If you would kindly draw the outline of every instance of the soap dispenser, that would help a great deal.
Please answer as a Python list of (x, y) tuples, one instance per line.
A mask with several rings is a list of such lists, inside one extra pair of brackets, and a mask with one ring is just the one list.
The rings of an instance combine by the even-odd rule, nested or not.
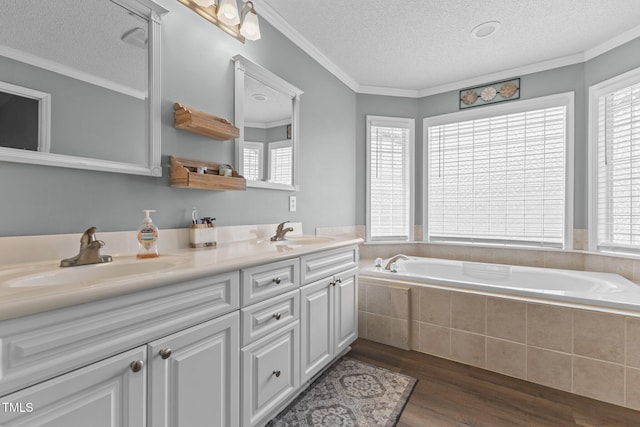
[(137, 255), (137, 259), (154, 258), (159, 256), (157, 246), (158, 237), (159, 231), (157, 227), (153, 224), (149, 214), (157, 211), (153, 210), (143, 210), (146, 214), (143, 225), (138, 232), (137, 237), (139, 244), (139, 250)]

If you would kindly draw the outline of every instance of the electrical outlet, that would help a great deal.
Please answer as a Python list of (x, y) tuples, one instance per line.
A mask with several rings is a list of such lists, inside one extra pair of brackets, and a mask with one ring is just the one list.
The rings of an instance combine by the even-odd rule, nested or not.
[(296, 212), (297, 204), (296, 200), (296, 196), (289, 196), (289, 211), (292, 212)]

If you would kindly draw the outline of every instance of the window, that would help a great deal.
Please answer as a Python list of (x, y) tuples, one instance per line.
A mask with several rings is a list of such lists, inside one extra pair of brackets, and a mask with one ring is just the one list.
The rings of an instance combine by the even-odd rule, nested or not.
[(640, 69), (638, 69), (590, 87), (589, 93), (590, 101), (590, 219), (590, 249), (597, 251), (633, 253), (640, 254)]
[(573, 93), (568, 93), (435, 117), (424, 119), (426, 187), (425, 210), (426, 237), (428, 241), (458, 242), (551, 247), (571, 247), (572, 235), (572, 195)]
[(264, 144), (260, 142), (253, 142), (245, 141), (243, 147), (243, 169), (244, 177), (248, 180), (258, 181), (263, 179), (263, 151)]
[(283, 141), (269, 143), (269, 182), (292, 185), (293, 167), (293, 149), (291, 140)]
[(414, 119), (371, 116), (367, 116), (366, 120), (367, 126), (367, 241), (406, 241), (413, 240), (413, 217), (414, 147), (415, 134), (414, 127)]

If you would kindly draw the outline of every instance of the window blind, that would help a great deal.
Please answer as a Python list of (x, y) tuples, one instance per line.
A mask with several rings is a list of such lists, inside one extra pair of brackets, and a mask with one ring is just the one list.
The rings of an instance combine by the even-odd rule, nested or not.
[(262, 148), (263, 144), (250, 142), (245, 141), (243, 151), (243, 173), (245, 178), (249, 180), (262, 180), (262, 159), (263, 153)]
[(598, 249), (604, 250), (640, 253), (640, 83), (613, 91), (598, 98), (597, 163), (597, 231)]
[(368, 227), (371, 240), (411, 240), (411, 190), (411, 157), (413, 142), (413, 120), (399, 119), (398, 124), (381, 124), (374, 121), (368, 121), (369, 145), (369, 156), (368, 160), (369, 170), (369, 220)]
[(566, 129), (567, 111), (564, 105), (428, 127), (428, 178), (428, 220), (427, 233), (429, 241), (451, 241), (561, 247), (564, 242), (567, 134)]
[(270, 160), (270, 182), (292, 185), (292, 179), (293, 165), (292, 167), (293, 151), (292, 145), (289, 141), (284, 143), (271, 143), (269, 148), (270, 152), (269, 156)]

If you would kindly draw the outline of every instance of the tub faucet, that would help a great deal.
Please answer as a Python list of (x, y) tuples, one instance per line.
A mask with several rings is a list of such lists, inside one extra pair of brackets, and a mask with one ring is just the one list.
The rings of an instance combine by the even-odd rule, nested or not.
[(391, 270), (392, 264), (394, 264), (398, 259), (409, 260), (409, 257), (405, 255), (401, 254), (400, 254), (393, 256), (387, 263), (384, 270)]
[(284, 225), (290, 221), (286, 221), (282, 223), (281, 223), (277, 226), (276, 233), (276, 234), (269, 239), (272, 241), (277, 241), (286, 240), (285, 236), (287, 232), (289, 232), (293, 231), (293, 228), (291, 227), (284, 228)]
[(96, 239), (95, 235), (96, 227), (89, 227), (83, 234), (80, 241), (81, 243), (79, 253), (75, 257), (64, 259), (60, 262), (60, 267), (68, 267), (84, 265), (111, 262), (113, 258), (109, 255), (100, 255), (100, 249), (105, 245), (104, 241)]

